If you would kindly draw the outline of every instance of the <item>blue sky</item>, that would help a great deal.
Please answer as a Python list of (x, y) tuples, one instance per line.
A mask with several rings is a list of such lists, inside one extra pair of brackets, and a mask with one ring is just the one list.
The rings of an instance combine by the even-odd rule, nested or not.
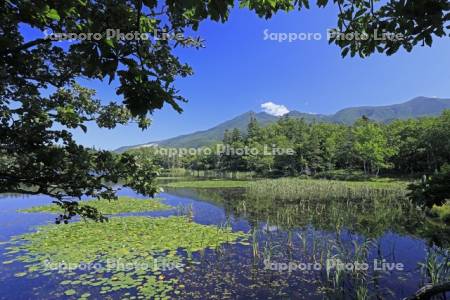
[[(106, 149), (158, 140), (209, 128), (249, 110), (261, 111), (261, 104), (269, 101), (284, 105), (289, 109), (307, 112), (330, 114), (344, 107), (370, 105), (385, 105), (403, 102), (419, 96), (450, 98), (450, 44), (447, 39), (435, 40), (432, 48), (416, 47), (411, 54), (402, 50), (392, 57), (376, 54), (366, 59), (354, 58), (341, 58), (339, 49), (333, 45), (328, 45), (326, 38), (319, 41), (308, 41), (280, 42), (263, 39), (265, 28), (272, 32), (320, 32), (325, 38), (327, 29), (335, 26), (336, 14), (333, 8), (279, 14), (267, 21), (259, 18), (249, 11), (236, 9), (232, 11), (229, 21), (225, 24), (208, 22), (202, 24), (197, 34), (206, 40), (206, 49), (178, 49), (177, 53), (181, 60), (190, 64), (194, 70), (194, 76), (178, 80), (175, 85), (190, 102), (183, 104), (184, 112), (180, 115), (168, 107), (153, 114), (153, 125), (145, 132), (132, 125), (119, 127), (113, 130), (101, 130), (94, 127), (89, 128), (88, 134), (76, 133), (76, 140), (85, 145)], [(98, 97), (106, 102), (117, 99), (115, 92), (115, 84), (81, 81), (82, 84), (96, 89)]]

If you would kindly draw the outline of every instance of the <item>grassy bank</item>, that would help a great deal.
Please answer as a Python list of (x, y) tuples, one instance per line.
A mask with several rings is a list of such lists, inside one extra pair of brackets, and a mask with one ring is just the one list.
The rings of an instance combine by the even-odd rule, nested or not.
[(175, 188), (243, 188), (247, 187), (250, 181), (224, 180), (195, 180), (191, 181), (186, 181), (172, 182), (165, 185), (165, 186)]

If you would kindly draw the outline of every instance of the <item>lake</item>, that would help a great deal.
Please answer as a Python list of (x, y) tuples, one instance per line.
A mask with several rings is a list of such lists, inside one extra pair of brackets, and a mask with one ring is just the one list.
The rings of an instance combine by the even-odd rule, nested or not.
[[(187, 254), (180, 252), (184, 259), (189, 255), (189, 260), (178, 261), (182, 268), (169, 268), (158, 271), (159, 278), (176, 278), (178, 290), (169, 292), (168, 298), (191, 299), (332, 299), (400, 299), (411, 295), (430, 280), (430, 266), (439, 264), (446, 257), (450, 235), (447, 227), (429, 222), (421, 212), (407, 203), (390, 203), (380, 202), (367, 204), (333, 201), (299, 201), (295, 200), (282, 202), (272, 199), (251, 200), (245, 196), (245, 191), (240, 188), (199, 189), (189, 188), (169, 188), (157, 196), (174, 209), (164, 211), (131, 213), (124, 215), (162, 217), (177, 215), (188, 207), (193, 222), (206, 225), (229, 226), (234, 232), (241, 231), (247, 234), (245, 242), (224, 244), (216, 249), (206, 249)], [(73, 284), (73, 293), (66, 293), (68, 288), (60, 283), (67, 275), (51, 271), (34, 277), (31, 273), (15, 276), (25, 269), (26, 262), (0, 264), (0, 299), (68, 299), (90, 298), (131, 299), (158, 298), (158, 295), (144, 297), (132, 289), (121, 288), (101, 293), (100, 288)], [(51, 199), (45, 196), (3, 195), (0, 199), (0, 242), (6, 242), (15, 236), (34, 231), (37, 226), (53, 223), (55, 215), (46, 213), (19, 213), (18, 210), (51, 203)], [(7, 244), (0, 244), (0, 260), (4, 262), (11, 258)], [(139, 198), (144, 198), (127, 189), (122, 189), (118, 194)], [(70, 275), (72, 281), (82, 274), (82, 269)]]

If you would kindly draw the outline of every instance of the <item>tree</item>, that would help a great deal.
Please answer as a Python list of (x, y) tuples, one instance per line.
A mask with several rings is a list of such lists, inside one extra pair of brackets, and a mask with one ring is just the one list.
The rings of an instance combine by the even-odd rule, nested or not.
[[(166, 104), (181, 112), (180, 102), (185, 101), (173, 85), (175, 78), (192, 74), (191, 67), (181, 63), (172, 52), (174, 46), (197, 46), (190, 37), (174, 41), (163, 39), (145, 39), (123, 40), (119, 38), (108, 39), (104, 34), (98, 39), (76, 40), (67, 46), (50, 38), (39, 37), (33, 40), (26, 40), (21, 29), (26, 26), (45, 32), (62, 33), (102, 33), (112, 27), (123, 32), (161, 32), (182, 33), (187, 28), (197, 27), (200, 20), (209, 17), (218, 20), (223, 17), (216, 13), (201, 15), (177, 1), (168, 1), (166, 5), (158, 5), (157, 1), (117, 1), (113, 0), (87, 1), (42, 1), (3, 1), (0, 5), (0, 137), (0, 192), (14, 192), (49, 195), (67, 211), (57, 221), (66, 221), (76, 214), (104, 221), (97, 211), (78, 206), (73, 198), (80, 199), (83, 195), (111, 199), (116, 199), (114, 184), (120, 182), (146, 195), (153, 195), (157, 190), (154, 180), (158, 172), (152, 163), (129, 154), (118, 155), (105, 151), (94, 151), (77, 144), (72, 137), (72, 130), (87, 130), (87, 122), (96, 122), (99, 127), (113, 128), (118, 124), (137, 122), (140, 128), (145, 129), (149, 124), (148, 115)], [(74, 83), (79, 78), (113, 81), (118, 78), (117, 94), (123, 98), (107, 104), (93, 98), (95, 93)]]
[(235, 128), (230, 131), (225, 131), (223, 142), (224, 151), (220, 156), (220, 164), (223, 169), (228, 170), (232, 172), (245, 171), (247, 170), (246, 160), (244, 159), (245, 151), (244, 153), (245, 147), (244, 138), (241, 133), (239, 129)]
[[(75, 214), (101, 219), (95, 211), (83, 211), (76, 202), (64, 200), (85, 195), (115, 199), (115, 191), (111, 185), (120, 181), (142, 193), (152, 195), (157, 191), (153, 179), (158, 172), (151, 163), (129, 154), (116, 155), (105, 151), (96, 151), (79, 146), (72, 138), (71, 130), (87, 130), (87, 123), (95, 121), (99, 127), (113, 128), (118, 124), (137, 122), (142, 130), (150, 126), (148, 115), (168, 104), (181, 113), (180, 103), (186, 100), (174, 86), (175, 78), (192, 75), (192, 69), (173, 54), (174, 47), (203, 47), (200, 38), (185, 35), (187, 31), (196, 30), (204, 19), (225, 22), (235, 2), (231, 0), (218, 1), (204, 0), (195, 1), (117, 0), (69, 0), (63, 1), (35, 0), (29, 1), (13, 0), (0, 2), (0, 158), (0, 192), (20, 192), (45, 194), (56, 198), (55, 202), (68, 211), (61, 219), (66, 220)], [(338, 28), (345, 32), (363, 32), (375, 29), (386, 30), (390, 33), (404, 33), (405, 39), (401, 41), (349, 41), (331, 40), (343, 49), (343, 56), (348, 53), (366, 56), (376, 51), (391, 54), (403, 47), (409, 51), (418, 43), (431, 45), (433, 36), (446, 36), (445, 26), (449, 18), (449, 2), (444, 0), (391, 1), (375, 7), (373, 1), (336, 0), (332, 2), (339, 7)], [(283, 0), (240, 0), (239, 5), (254, 11), (261, 17), (269, 18), (278, 11), (309, 8), (309, 1)], [(118, 78), (117, 94), (121, 98), (108, 104), (94, 99), (94, 93), (76, 84), (78, 78), (112, 82)], [(81, 34), (87, 37), (65, 44), (44, 36), (44, 32), (64, 35)], [(129, 40), (118, 37), (108, 38), (104, 33), (111, 28), (123, 33), (137, 33), (138, 38)], [(42, 32), (42, 36), (29, 40), (21, 32), (25, 26)], [(172, 34), (177, 39), (157, 38), (161, 33)], [(327, 6), (328, 0), (318, 0), (318, 7)], [(142, 38), (142, 33), (148, 33), (153, 39)], [(101, 33), (98, 38), (91, 34)]]
[[(336, 29), (338, 33), (347, 34), (362, 38), (347, 39), (339, 38), (341, 35), (332, 35), (330, 42), (335, 44), (341, 48), (343, 57), (347, 55), (366, 57), (376, 52), (392, 55), (402, 48), (410, 52), (417, 45), (432, 45), (434, 37), (448, 37), (450, 17), (450, 2), (446, 0), (391, 0), (387, 1), (367, 0), (317, 0), (317, 6), (322, 7), (333, 4), (337, 7), (338, 13)], [(300, 1), (292, 0), (278, 0), (272, 1), (256, 0), (243, 0), (240, 5), (255, 11), (261, 17), (269, 18), (278, 11), (286, 11), (308, 9), (313, 1), (305, 0)], [(380, 38), (380, 34), (384, 34), (385, 38)]]
[(409, 197), (413, 200), (420, 205), (430, 208), (434, 205), (441, 206), (447, 202), (447, 200), (450, 200), (450, 165), (445, 163), (442, 167), (440, 172), (431, 176), (428, 180), (427, 178), (423, 179), (421, 183), (417, 184), (412, 184), (407, 188), (410, 190)]
[(354, 138), (353, 150), (362, 162), (365, 174), (366, 173), (378, 174), (380, 169), (388, 166), (387, 159), (391, 156), (395, 154), (396, 149), (389, 146), (387, 138), (383, 130), (379, 124), (370, 121), (366, 119), (362, 118), (355, 123), (352, 131)]
[(429, 133), (429, 125), (435, 121), (431, 119), (411, 120), (399, 120), (395, 121), (389, 125), (387, 130), (393, 141), (398, 146), (398, 152), (391, 159), (395, 169), (403, 173), (413, 173), (428, 170), (427, 159), (429, 150), (424, 140), (424, 136)]
[(441, 116), (437, 118), (430, 128), (425, 136), (426, 142), (429, 146), (430, 152), (430, 163), (434, 171), (439, 171), (440, 167), (444, 164), (450, 162), (450, 110), (445, 110)]
[(450, 111), (443, 111), (442, 116), (436, 117), (430, 117), (413, 120), (398, 120), (390, 124), (387, 131), (394, 145), (396, 145), (399, 151), (390, 159), (397, 170), (403, 173), (407, 172), (414, 173), (422, 172), (429, 174), (433, 173), (439, 170), (442, 165), (450, 161), (450, 136), (448, 128), (450, 128)]
[(249, 123), (247, 127), (247, 140), (257, 140), (261, 138), (261, 128), (256, 118), (252, 115), (250, 119)]

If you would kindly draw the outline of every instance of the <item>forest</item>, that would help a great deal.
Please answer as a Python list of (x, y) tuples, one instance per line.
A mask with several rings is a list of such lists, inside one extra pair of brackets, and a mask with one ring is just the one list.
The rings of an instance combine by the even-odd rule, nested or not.
[[(285, 117), (273, 124), (263, 127), (253, 117), (249, 123), (246, 133), (236, 129), (226, 131), (220, 146), (228, 151), (218, 151), (218, 145), (210, 145), (207, 150), (202, 149), (192, 152), (163, 151), (157, 147), (149, 147), (134, 149), (129, 152), (151, 158), (156, 164), (164, 169), (183, 168), (196, 171), (201, 170), (210, 170), (234, 172), (252, 172), (263, 177), (305, 176), (328, 177), (339, 176), (339, 170), (351, 170), (362, 173), (363, 176), (378, 176), (385, 175), (418, 178), (424, 175), (432, 175), (441, 171), (442, 167), (450, 162), (450, 110), (446, 110), (439, 117), (428, 117), (394, 121), (387, 124), (375, 122), (365, 117), (361, 118), (351, 126), (347, 125), (313, 122), (307, 122), (303, 119)], [(291, 149), (294, 151), (274, 155), (266, 150), (272, 147), (279, 149)], [(248, 149), (242, 154), (231, 149)]]

